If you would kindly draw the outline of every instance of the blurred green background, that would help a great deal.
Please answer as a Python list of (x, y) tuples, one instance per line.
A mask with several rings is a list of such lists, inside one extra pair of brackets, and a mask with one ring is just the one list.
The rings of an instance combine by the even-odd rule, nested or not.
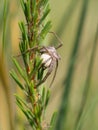
[[(98, 49), (97, 43), (98, 43), (97, 39), (98, 35), (97, 31), (98, 21), (98, 0), (50, 0), (50, 5), (51, 11), (48, 18), (52, 21), (52, 27), (51, 31), (55, 31), (62, 40), (64, 44), (58, 51), (61, 56), (61, 60), (59, 64), (58, 70), (55, 81), (51, 89), (51, 98), (47, 110), (46, 119), (49, 120), (51, 116), (54, 111), (62, 110), (62, 101), (65, 105), (65, 115), (64, 120), (60, 114), (58, 114), (58, 118), (57, 123), (61, 118), (65, 126), (57, 130), (81, 130), (79, 129), (86, 130), (98, 130), (98, 70), (98, 53), (97, 49)], [(11, 56), (19, 54), (19, 49), (18, 47), (19, 43), (19, 39), (21, 35), (19, 31), (18, 22), (24, 19), (19, 0), (0, 0), (0, 130), (23, 130), (23, 126), (27, 124), (22, 112), (16, 107), (14, 95), (17, 92), (21, 94), (20, 90), (18, 90), (16, 85), (9, 75), (9, 72), (13, 67), (11, 59)], [(46, 40), (45, 39), (45, 44), (51, 44), (55, 46), (59, 42), (49, 33)], [(48, 85), (49, 81), (51, 81), (51, 76), (46, 84)]]

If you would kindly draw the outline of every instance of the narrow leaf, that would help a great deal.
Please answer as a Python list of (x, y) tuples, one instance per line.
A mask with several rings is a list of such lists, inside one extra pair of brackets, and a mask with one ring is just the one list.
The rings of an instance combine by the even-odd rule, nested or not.
[(57, 114), (57, 112), (54, 112), (51, 119), (50, 124), (50, 129), (48, 130), (53, 130), (54, 125), (55, 125)]
[(48, 90), (46, 95), (45, 106), (46, 108), (49, 101), (50, 95), (50, 91)]
[(25, 78), (24, 73), (16, 59), (13, 58), (13, 60), (12, 58), (13, 62), (15, 65), (19, 73), (23, 78), (24, 80)]
[(49, 14), (50, 10), (49, 6), (48, 5), (44, 13), (43, 14), (43, 15), (39, 23), (40, 24), (44, 21), (48, 14)]
[(14, 70), (10, 72), (10, 74), (15, 81), (19, 86), (20, 88), (24, 90), (24, 88), (19, 79), (17, 75)]
[(44, 39), (47, 34), (49, 31), (51, 27), (51, 23), (52, 22), (48, 21), (42, 30), (40, 36)]

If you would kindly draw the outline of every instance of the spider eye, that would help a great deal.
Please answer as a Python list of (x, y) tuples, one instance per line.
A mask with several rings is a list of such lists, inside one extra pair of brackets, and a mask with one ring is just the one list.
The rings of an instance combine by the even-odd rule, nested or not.
[(51, 63), (52, 59), (50, 55), (48, 54), (43, 54), (41, 55), (42, 63), (43, 63), (45, 67), (49, 67)]

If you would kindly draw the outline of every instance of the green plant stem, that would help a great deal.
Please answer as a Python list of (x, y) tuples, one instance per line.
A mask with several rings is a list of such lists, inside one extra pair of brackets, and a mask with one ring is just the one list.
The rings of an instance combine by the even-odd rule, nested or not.
[(81, 122), (81, 125), (79, 124), (81, 120), (84, 108), (85, 108), (86, 103), (88, 94), (90, 87), (91, 80), (93, 68), (94, 64), (95, 56), (97, 49), (98, 35), (98, 26), (97, 29), (95, 38), (92, 50), (91, 57), (90, 58), (90, 62), (88, 68), (87, 76), (84, 87), (83, 93), (82, 96), (83, 94), (82, 99), (80, 106), (80, 109), (77, 117), (75, 126), (75, 130), (81, 130), (83, 124)]
[(6, 33), (6, 29), (7, 15), (7, 6), (8, 4), (6, 0), (4, 1), (4, 5), (3, 16), (3, 30), (2, 43), (2, 57), (4, 55), (5, 49), (5, 45), (6, 43), (5, 41), (6, 37), (5, 39)]
[(75, 64), (77, 57), (79, 47), (80, 43), (81, 36), (83, 28), (85, 18), (87, 9), (88, 1), (89, 0), (83, 0), (82, 10), (81, 11), (80, 18), (78, 26), (78, 28), (75, 41), (74, 46), (70, 59), (69, 66), (67, 74), (67, 77), (64, 82), (65, 87), (64, 90), (62, 98), (61, 105), (57, 121), (56, 125), (55, 130), (65, 130), (66, 128), (66, 119), (68, 106), (69, 100), (69, 95), (71, 88), (72, 84), (72, 80), (75, 66)]
[[(14, 56), (13, 62), (15, 65), (17, 69), (17, 70), (24, 82), (25, 83), (21, 83), (17, 74), (14, 70), (10, 73), (12, 77), (18, 85), (23, 92), (24, 92), (27, 99), (27, 100), (21, 98), (20, 96), (16, 95), (16, 102), (19, 107), (26, 117), (30, 125), (33, 130), (43, 130), (44, 128), (43, 124), (44, 120), (43, 121), (44, 111), (45, 111), (48, 104), (49, 99), (50, 95), (50, 92), (44, 88), (42, 90), (42, 94), (37, 84), (40, 83), (43, 78), (43, 74), (44, 70), (42, 67), (40, 71), (39, 68), (41, 67), (42, 63), (40, 49), (38, 48), (43, 47), (42, 42), (45, 38), (51, 27), (51, 22), (49, 21), (44, 21), (46, 17), (50, 11), (48, 0), (21, 0), (21, 5), (25, 16), (26, 24), (24, 22), (20, 22), (19, 25), (22, 36), (19, 46), (21, 53), (21, 54), (17, 56), (21, 56), (22, 55), (24, 66), (21, 66), (15, 58)], [(47, 122), (46, 125), (47, 127)], [(29, 106), (30, 104), (30, 108)]]

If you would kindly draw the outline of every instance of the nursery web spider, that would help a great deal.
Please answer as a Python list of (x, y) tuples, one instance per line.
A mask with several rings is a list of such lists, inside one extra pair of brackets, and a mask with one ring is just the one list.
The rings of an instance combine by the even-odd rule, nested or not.
[(53, 78), (50, 85), (51, 86), (55, 78), (58, 67), (58, 61), (60, 60), (60, 56), (58, 54), (56, 50), (57, 48), (61, 47), (61, 43), (59, 46), (55, 48), (56, 47), (48, 46), (50, 47), (45, 47), (43, 46), (40, 50), (42, 62), (42, 65), (43, 69), (48, 69), (48, 70), (45, 76), (37, 85), (38, 86), (43, 83), (45, 82), (45, 81), (51, 73), (53, 70), (55, 66), (55, 70)]
[[(48, 32), (51, 33), (54, 35), (55, 35), (56, 39), (59, 41), (59, 45), (57, 47), (51, 46), (47, 46), (49, 47), (42, 46), (40, 47), (36, 46), (27, 50), (27, 51), (21, 54), (24, 54), (28, 52), (32, 52), (35, 51), (36, 53), (36, 51), (40, 53), (40, 56), (42, 60), (42, 65), (41, 63), (40, 69), (42, 67), (43, 70), (46, 70), (47, 68), (47, 73), (46, 74), (41, 81), (40, 81), (35, 85), (38, 86), (45, 82), (48, 77), (52, 72), (54, 69), (55, 68), (54, 74), (50, 85), (50, 88), (55, 78), (57, 72), (58, 66), (58, 62), (60, 59), (60, 57), (57, 52), (57, 49), (61, 47), (62, 46), (62, 42), (57, 35), (53, 32)], [(20, 56), (19, 54), (18, 56)]]

